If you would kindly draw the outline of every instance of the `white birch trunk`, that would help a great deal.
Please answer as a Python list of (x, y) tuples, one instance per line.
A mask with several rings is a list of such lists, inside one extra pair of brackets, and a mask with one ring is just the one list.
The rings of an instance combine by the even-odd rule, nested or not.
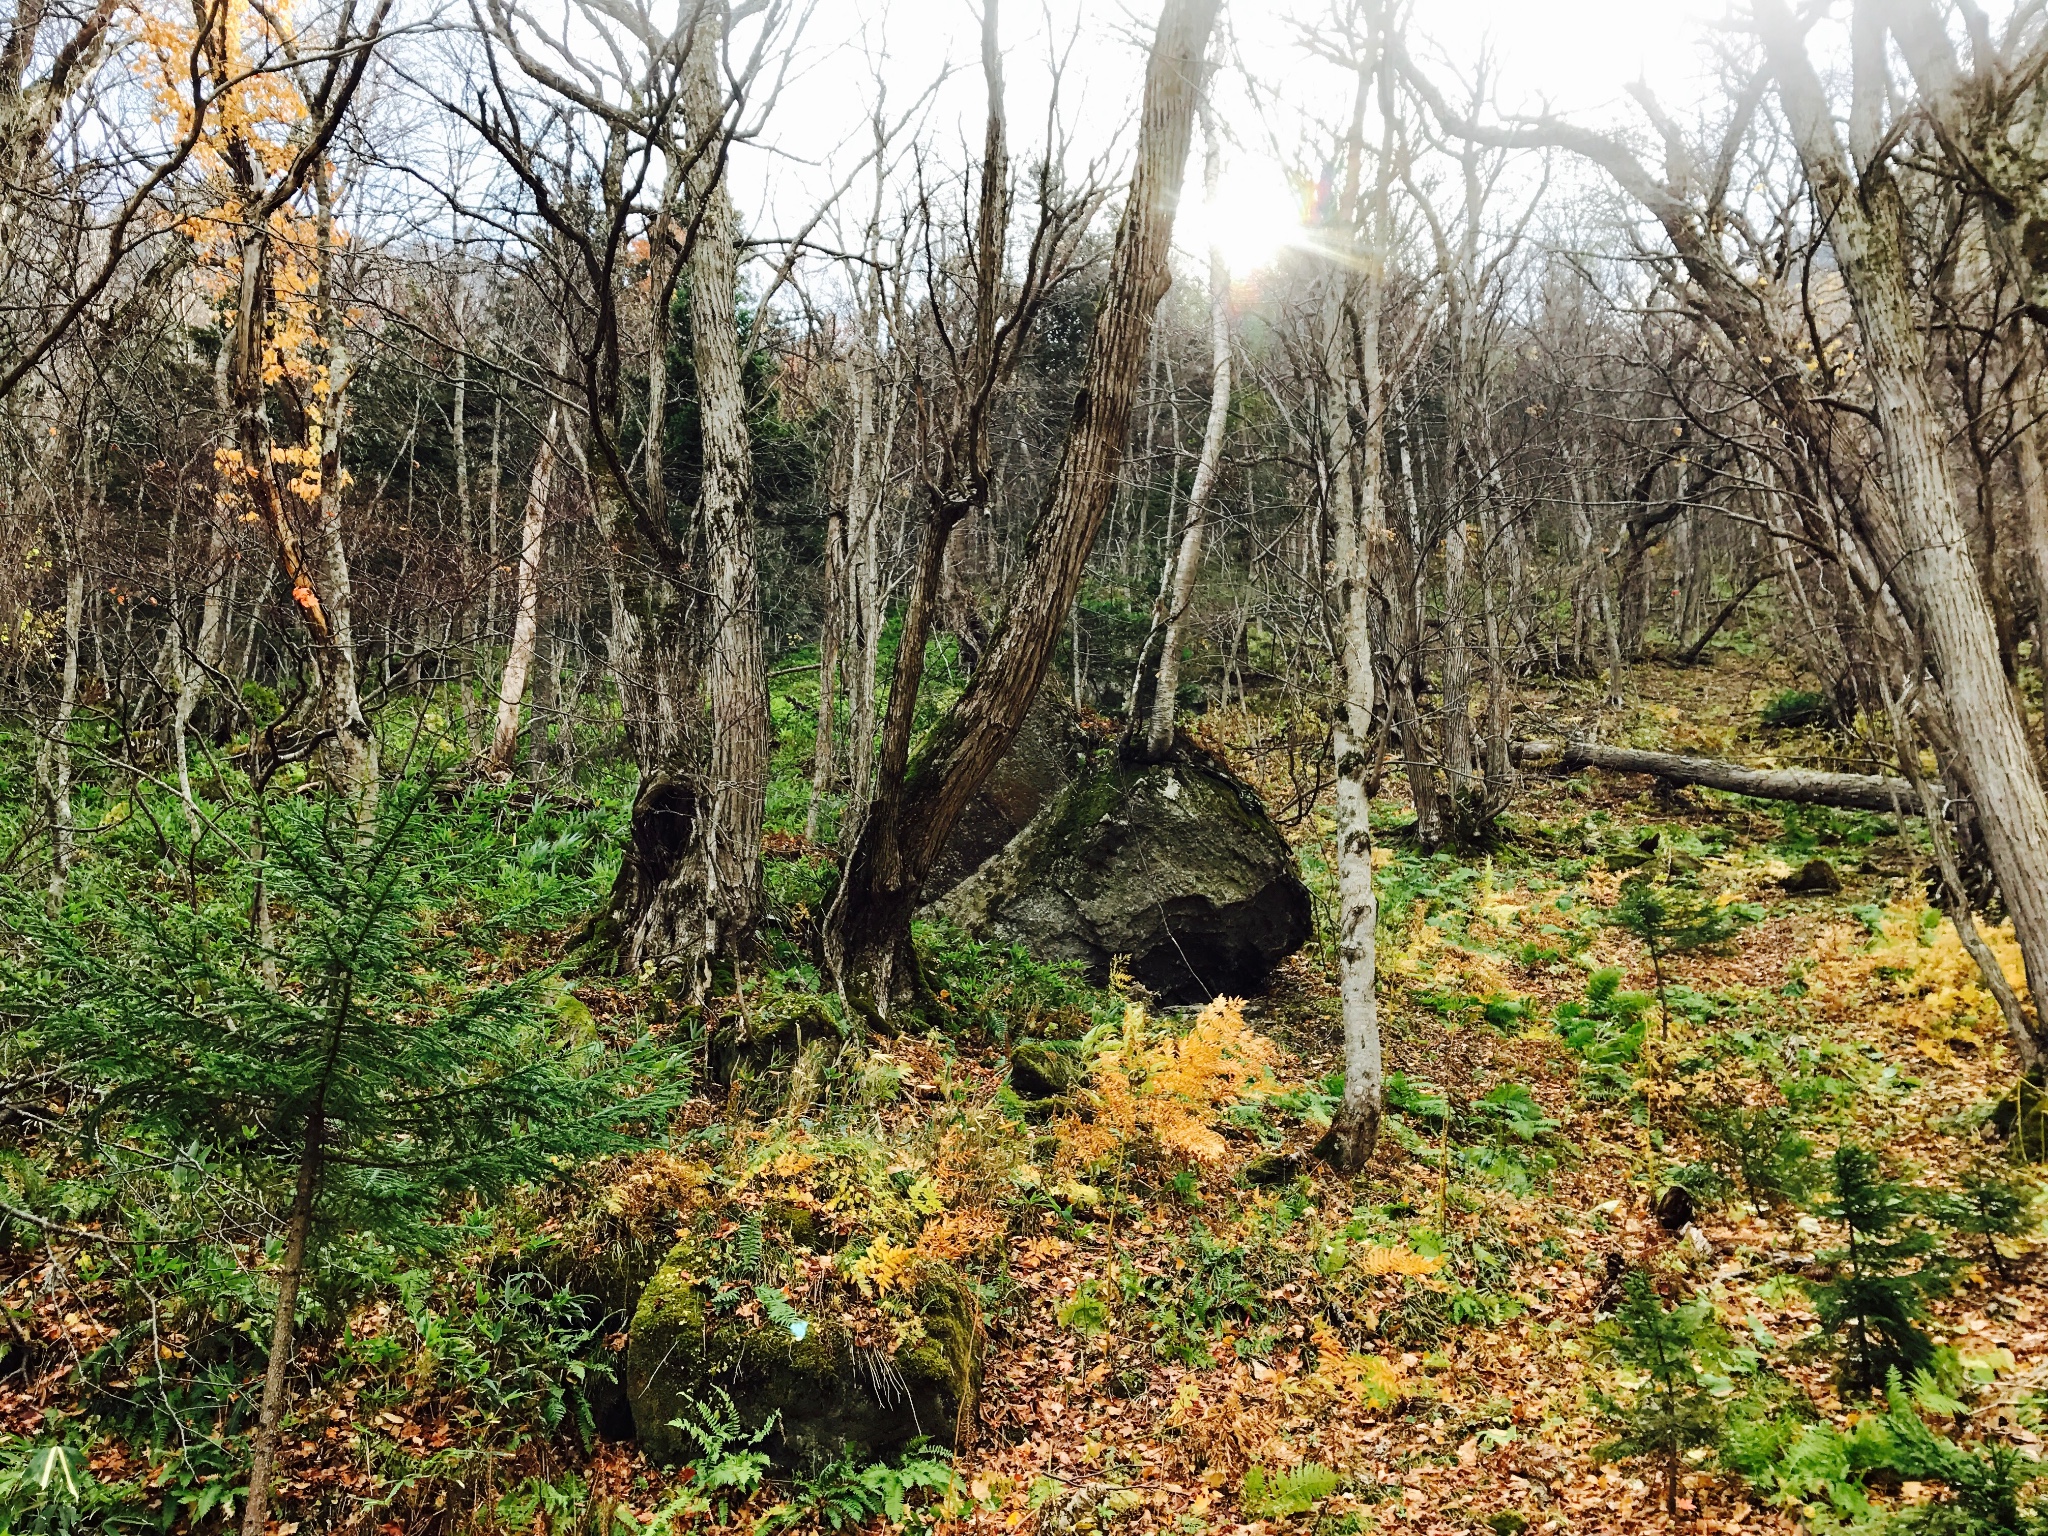
[(513, 630), (500, 682), (493, 735), (482, 766), (489, 775), (509, 776), (516, 758), (520, 715), (535, 654), (539, 630), (540, 590), (547, 513), (556, 469), (563, 411), (559, 402), (550, 409), (529, 477), (515, 581)]
[[(1181, 653), (1185, 621), (1200, 569), (1208, 512), (1218, 478), (1232, 392), (1232, 355), (1230, 325), (1230, 273), (1221, 249), (1212, 246), (1209, 261), (1209, 285), (1212, 374), (1210, 405), (1201, 450), (1189, 496), (1181, 540), (1162, 593), (1163, 629), (1152, 712), (1146, 745), (1148, 756), (1160, 759), (1172, 748)], [(1204, 124), (1208, 142), (1205, 169), (1206, 192), (1213, 203), (1220, 174), (1220, 147), (1215, 126), (1205, 109)]]
[[(1375, 681), (1371, 628), (1371, 552), (1381, 525), (1382, 468), (1385, 424), (1385, 385), (1379, 352), (1391, 142), (1382, 143), (1354, 284), (1344, 262), (1331, 277), (1323, 321), (1324, 406), (1339, 615), (1338, 696), (1332, 729), (1338, 896), (1338, 943), (1345, 1085), (1341, 1103), (1318, 1151), (1344, 1173), (1358, 1173), (1370, 1158), (1381, 1126), (1384, 1080), (1376, 990), (1376, 901), (1370, 809)], [(1345, 221), (1355, 218), (1364, 95), (1377, 69), (1361, 64), (1349, 152)], [(1357, 318), (1359, 378), (1351, 379), (1343, 344), (1352, 312)], [(1354, 388), (1363, 399), (1362, 434), (1354, 434), (1350, 417)], [(1383, 118), (1392, 110), (1384, 79), (1378, 92)], [(1388, 116), (1384, 130), (1390, 142), (1394, 127)]]

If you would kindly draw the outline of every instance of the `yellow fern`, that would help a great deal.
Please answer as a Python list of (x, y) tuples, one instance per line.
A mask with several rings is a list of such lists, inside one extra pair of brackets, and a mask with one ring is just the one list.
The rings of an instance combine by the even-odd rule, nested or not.
[(1200, 1162), (1220, 1161), (1228, 1146), (1211, 1123), (1219, 1110), (1269, 1078), (1273, 1047), (1245, 1023), (1240, 999), (1218, 998), (1203, 1009), (1185, 1035), (1153, 1038), (1145, 1010), (1135, 1002), (1127, 1007), (1118, 1044), (1097, 1057), (1092, 1070), (1093, 1104), (1089, 1120), (1071, 1117), (1061, 1125), (1062, 1151), (1070, 1165), (1084, 1167), (1108, 1158), (1140, 1134), (1149, 1134), (1165, 1151)]
[(1000, 1213), (985, 1207), (980, 1209), (954, 1212), (927, 1222), (920, 1233), (916, 1248), (918, 1254), (931, 1259), (951, 1261), (993, 1248), (1005, 1232), (1005, 1221)]
[(1405, 1246), (1399, 1247), (1374, 1246), (1360, 1250), (1354, 1261), (1361, 1273), (1374, 1277), (1392, 1275), (1407, 1277), (1420, 1277), (1435, 1273), (1441, 1266), (1441, 1259), (1420, 1255)]
[(911, 1290), (915, 1287), (920, 1258), (916, 1250), (880, 1238), (850, 1265), (848, 1275), (862, 1295), (871, 1299), (885, 1295), (892, 1290)]

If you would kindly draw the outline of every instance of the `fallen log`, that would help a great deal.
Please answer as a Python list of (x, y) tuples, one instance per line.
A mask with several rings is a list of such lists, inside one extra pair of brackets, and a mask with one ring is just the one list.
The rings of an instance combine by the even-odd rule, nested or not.
[(1756, 797), (1853, 810), (1920, 815), (1920, 804), (1908, 780), (1889, 776), (1849, 774), (1807, 769), (1757, 769), (1710, 758), (1618, 747), (1580, 741), (1526, 740), (1513, 745), (1517, 762), (1530, 767), (1565, 772), (1588, 767), (1617, 772), (1649, 775), (1675, 784), (1698, 785)]

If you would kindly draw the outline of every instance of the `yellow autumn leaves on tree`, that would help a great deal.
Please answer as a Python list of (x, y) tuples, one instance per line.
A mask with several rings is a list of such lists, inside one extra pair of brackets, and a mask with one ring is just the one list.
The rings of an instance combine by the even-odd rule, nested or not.
[[(331, 339), (322, 336), (323, 281), (320, 220), (289, 202), (267, 213), (259, 229), (252, 224), (260, 198), (293, 166), (313, 117), (288, 61), (297, 55), (290, 8), (260, 9), (244, 0), (225, 0), (199, 17), (145, 6), (136, 10), (137, 71), (179, 134), (194, 133), (194, 70), (200, 73), (199, 97), (208, 103), (189, 162), (201, 211), (182, 215), (175, 226), (192, 253), (191, 275), (199, 296), (218, 310), (225, 338), (233, 334), (244, 299), (245, 264), (259, 261), (262, 290), (254, 299), (254, 369), (264, 388), (284, 387), (296, 398), (304, 424), (301, 442), (271, 442), (267, 451), (286, 491), (309, 507), (320, 501), (335, 382)], [(222, 502), (237, 510), (246, 484), (261, 469), (236, 448), (221, 446), (214, 455)], [(345, 243), (345, 235), (330, 222), (323, 234), (330, 250)]]

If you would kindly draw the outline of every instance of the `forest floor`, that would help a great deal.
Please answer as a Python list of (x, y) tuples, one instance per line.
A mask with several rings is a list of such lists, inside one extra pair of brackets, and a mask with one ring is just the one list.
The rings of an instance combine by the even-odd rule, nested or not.
[[(2005, 1151), (1984, 1122), (2016, 1071), (1997, 1011), (1951, 931), (1926, 909), (1924, 846), (1884, 818), (1815, 812), (1586, 774), (1533, 791), (1520, 834), (1488, 858), (1420, 858), (1390, 837), (1382, 854), (1382, 1016), (1396, 1109), (1370, 1170), (1349, 1182), (1309, 1158), (1317, 1117), (1283, 1135), (1302, 1172), (1289, 1188), (1156, 1201), (1120, 1232), (1092, 1222), (1028, 1276), (997, 1337), (971, 1476), (1002, 1495), (982, 1521), (1085, 1529), (1120, 1517), (1140, 1530), (1401, 1529), (1428, 1533), (1671, 1529), (1654, 1470), (1604, 1453), (1616, 1436), (1587, 1400), (1602, 1367), (1596, 1334), (1623, 1264), (1657, 1276), (1663, 1293), (1707, 1297), (1784, 1414), (1846, 1429), (1884, 1404), (1838, 1390), (1803, 1281), (1843, 1235), (1813, 1214), (1818, 1183), (1757, 1211), (1724, 1183), (1681, 1236), (1658, 1221), (1654, 1199), (1674, 1173), (1711, 1194), (1730, 1154), (1699, 1134), (1692, 1105), (1789, 1103), (1817, 1162), (1842, 1138), (1880, 1147), (1915, 1185), (1949, 1188)], [(1642, 944), (1604, 922), (1625, 871), (1661, 866), (1762, 910), (1733, 942), (1665, 962), (1673, 1010), (1664, 1084), (1597, 1082), (1555, 1026), (1602, 969), (1642, 995), (1655, 989)], [(2030, 1238), (1968, 1260), (1926, 1325), (1971, 1382), (1965, 1430), (2036, 1454), (2048, 1365), (2048, 1311)], [(1115, 1269), (1173, 1278), (1178, 1291), (1215, 1241), (1284, 1254), (1264, 1270), (1258, 1320), (1218, 1329), (1208, 1361), (1160, 1363), (1158, 1310), (1121, 1308), (1094, 1341), (1060, 1324), (1062, 1301)], [(1775, 679), (1730, 665), (1638, 675), (1644, 702), (1607, 739), (1774, 763), (1838, 761), (1827, 740), (1755, 728)], [(1684, 1475), (1678, 1530), (1791, 1530), (1861, 1516), (1864, 1502), (1826, 1478), (1769, 1489), (1712, 1463)], [(1337, 998), (1321, 956), (1303, 954), (1246, 1017), (1285, 1048), (1275, 1075), (1311, 1085), (1337, 1071)], [(1322, 1500), (1253, 1497), (1245, 1474), (1305, 1463), (1335, 1470), (1341, 1490)], [(1942, 1497), (1941, 1488), (1881, 1475), (1864, 1483), (1871, 1511)], [(1839, 871), (1840, 892), (1794, 896), (1783, 882), (1814, 857)], [(1591, 690), (1538, 700), (1530, 713), (1586, 728)], [(1353, 1339), (1392, 1378), (1363, 1393), (1341, 1380)], [(1404, 1254), (1438, 1256), (1440, 1268), (1403, 1276)], [(1534, 1096), (1541, 1116), (1515, 1118), (1513, 1085)], [(1113, 1374), (1141, 1371), (1143, 1391), (1104, 1390)], [(2018, 954), (2003, 933), (1994, 943), (2014, 976)]]
[[(1330, 955), (1313, 945), (1243, 1009), (1169, 1012), (973, 946), (940, 944), (933, 957), (958, 1027), (874, 1041), (776, 1112), (787, 1078), (739, 1085), (690, 1107), (673, 1148), (593, 1170), (578, 1200), (497, 1213), (498, 1233), (432, 1284), (455, 1291), (537, 1237), (572, 1249), (707, 1222), (721, 1235), (795, 1202), (853, 1234), (838, 1261), (800, 1251), (763, 1271), (799, 1306), (835, 1305), (858, 1330), (889, 1323), (890, 1263), (949, 1262), (972, 1281), (987, 1345), (982, 1391), (944, 1499), (904, 1518), (962, 1529), (1236, 1535), (1870, 1528), (1956, 1491), (1870, 1449), (1886, 1403), (1842, 1386), (1809, 1289), (1845, 1236), (1827, 1213), (1826, 1158), (1843, 1141), (1880, 1149), (1896, 1176), (1925, 1193), (2026, 1179), (1986, 1123), (2016, 1074), (1996, 1007), (1926, 894), (1924, 842), (1884, 817), (1781, 806), (1583, 773), (1536, 783), (1491, 853), (1422, 855), (1402, 835), (1405, 807), (1381, 802), (1381, 995), (1390, 1081), (1388, 1121), (1369, 1169), (1346, 1180), (1309, 1155), (1336, 1101), (1339, 1021)], [(284, 1530), (596, 1531), (859, 1523), (816, 1484), (768, 1482), (717, 1513), (691, 1505), (629, 1445), (589, 1443), (570, 1431), (509, 1439), (481, 1494), (462, 1452), (506, 1419), (461, 1353), (475, 1336), (401, 1286), (361, 1299), (310, 1348), (283, 1475)], [(1925, 1328), (1941, 1351), (1914, 1400), (1957, 1445), (2036, 1458), (2048, 1392), (2048, 1313), (2031, 1214), (2000, 1237), (1943, 1234)], [(1656, 1465), (1618, 1453), (1611, 1403), (1643, 1388), (1605, 1347), (1624, 1274), (1646, 1274), (1666, 1299), (1706, 1301), (1724, 1336), (1721, 1453), (1688, 1458), (1674, 1525)], [(1606, 738), (1776, 762), (1829, 760), (1839, 749), (1818, 733), (1763, 730), (1758, 711), (1789, 680), (1724, 654), (1717, 666), (1640, 673), (1632, 715), (1605, 717)], [(1, 1278), (11, 1327), (86, 1349), (125, 1326), (123, 1284), (48, 1256)], [(1662, 999), (1644, 944), (1611, 920), (1625, 880), (1647, 876), (1740, 920), (1725, 942), (1664, 958)], [(1092, 1087), (1052, 1106), (1022, 1103), (1008, 1084), (1009, 1048), (1022, 1036), (1085, 1037)], [(88, 1412), (78, 1375), (0, 1381), (0, 1421), (15, 1434)], [(1213, 717), (1206, 735), (1279, 805), (1292, 793), (1262, 721)], [(165, 1487), (166, 1448), (107, 1438), (92, 1466), (101, 1480)], [(651, 1005), (636, 986), (590, 984), (576, 993), (598, 1028), (624, 1032)], [(1571, 686), (1528, 701), (1529, 733), (1592, 722), (1596, 695)], [(1751, 1158), (1712, 1127), (1731, 1110), (1772, 1113), (1777, 1141)], [(728, 1005), (758, 1015), (797, 998), (806, 974), (794, 960)], [(1785, 882), (1825, 858), (1840, 890), (1794, 895)], [(1296, 828), (1313, 885), (1324, 834), (1312, 813)], [(1990, 930), (2010, 975), (2020, 974), (2009, 933)], [(1690, 1189), (1689, 1212), (1658, 1201), (1673, 1182)]]

